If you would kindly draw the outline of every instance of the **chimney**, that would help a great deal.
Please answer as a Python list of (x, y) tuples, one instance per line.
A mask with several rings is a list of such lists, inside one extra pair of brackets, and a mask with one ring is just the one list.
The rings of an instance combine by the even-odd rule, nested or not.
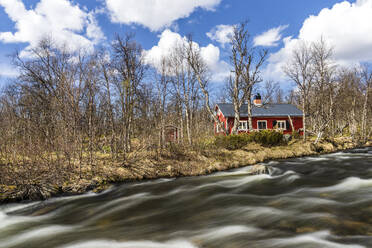
[(259, 107), (262, 106), (262, 101), (261, 96), (258, 92), (254, 97), (253, 103), (254, 105)]

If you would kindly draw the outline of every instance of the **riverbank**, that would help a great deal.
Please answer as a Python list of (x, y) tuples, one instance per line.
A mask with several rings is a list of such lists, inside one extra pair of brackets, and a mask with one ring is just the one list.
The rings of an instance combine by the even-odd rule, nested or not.
[[(350, 139), (342, 137), (329, 141), (322, 141), (315, 146), (310, 142), (304, 143), (299, 140), (295, 140), (291, 141), (287, 144), (273, 147), (265, 147), (255, 143), (251, 143), (245, 146), (241, 149), (231, 151), (224, 149), (209, 149), (205, 148), (198, 151), (183, 149), (179, 147), (175, 147), (154, 153), (146, 152), (139, 152), (132, 156), (129, 163), (110, 162), (109, 157), (105, 156), (100, 157), (95, 165), (93, 170), (87, 166), (70, 168), (60, 172), (65, 174), (59, 178), (44, 180), (40, 178), (15, 185), (0, 185), (0, 203), (6, 203), (23, 201), (42, 200), (57, 196), (73, 195), (82, 194), (90, 191), (99, 192), (108, 188), (113, 184), (127, 182), (149, 179), (183, 177), (186, 176), (200, 176), (209, 174), (214, 172), (227, 170), (252, 165), (270, 160), (274, 160), (330, 153), (358, 147), (360, 144), (353, 143)], [(265, 173), (265, 168), (258, 166), (252, 167), (252, 174), (261, 173)], [(370, 142), (364, 146), (372, 146)], [(85, 177), (81, 175), (90, 175), (90, 177)], [(49, 173), (45, 168), (44, 173)]]

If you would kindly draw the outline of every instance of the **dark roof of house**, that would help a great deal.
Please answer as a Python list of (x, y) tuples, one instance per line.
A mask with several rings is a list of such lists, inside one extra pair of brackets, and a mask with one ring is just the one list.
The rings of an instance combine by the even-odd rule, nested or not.
[[(292, 116), (302, 116), (303, 112), (300, 110), (295, 106), (291, 104), (265, 104), (259, 107), (252, 104), (252, 117), (268, 117), (285, 116), (285, 117), (289, 115)], [(222, 112), (225, 117), (234, 117), (234, 108), (233, 104), (227, 103), (219, 103), (217, 105)], [(240, 117), (247, 117), (248, 115), (247, 110), (248, 108), (247, 104), (243, 104), (240, 109)]]

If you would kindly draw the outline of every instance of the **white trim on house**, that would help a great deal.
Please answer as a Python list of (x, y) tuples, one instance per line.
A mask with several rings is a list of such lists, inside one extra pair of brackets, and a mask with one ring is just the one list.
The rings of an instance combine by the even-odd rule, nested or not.
[[(276, 120), (277, 122), (277, 128), (275, 129), (282, 130), (286, 130), (287, 129), (286, 124), (286, 120)], [(281, 124), (285, 123), (284, 124), (284, 125)]]
[(223, 122), (222, 122), (218, 124), (220, 124), (219, 126), (216, 122), (216, 124), (215, 127), (216, 125), (216, 133), (220, 133), (224, 131), (223, 130), (221, 127), (220, 129), (220, 125), (221, 125), (225, 125), (225, 130), (227, 125), (226, 126), (226, 121), (225, 123)]
[[(267, 124), (267, 120), (257, 120), (257, 130), (267, 130), (268, 129)], [(259, 122), (264, 122), (266, 127), (265, 129), (259, 129)]]
[(220, 124), (216, 123), (216, 133), (220, 133), (221, 131), (219, 127), (219, 125)]
[[(220, 122), (221, 126), (223, 125), (225, 126), (225, 130), (227, 130), (227, 126), (228, 118), (225, 118), (225, 117), (223, 113), (219, 107), (220, 106), (216, 105), (217, 109), (217, 112), (215, 109), (215, 113), (216, 117)], [(218, 124), (216, 122), (216, 133), (220, 133), (223, 132), (223, 128), (220, 128)], [(220, 121), (221, 116), (224, 120), (225, 119), (225, 122)]]
[[(239, 121), (238, 131), (247, 131), (248, 129), (248, 122), (246, 121)], [(241, 127), (241, 124), (243, 124), (243, 127)]]

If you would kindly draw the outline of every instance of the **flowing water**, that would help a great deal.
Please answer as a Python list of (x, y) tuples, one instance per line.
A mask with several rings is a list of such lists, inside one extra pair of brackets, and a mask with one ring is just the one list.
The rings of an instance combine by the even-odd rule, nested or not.
[(51, 199), (44, 202), (0, 206), (0, 247), (35, 248), (51, 247), (66, 248), (197, 248), (222, 247), (226, 248), (255, 247), (372, 247), (372, 147), (326, 155), (286, 160), (268, 163), (272, 167), (271, 175), (248, 176), (249, 167), (226, 172), (217, 173), (209, 176), (174, 179), (165, 179), (120, 185), (102, 193)]

